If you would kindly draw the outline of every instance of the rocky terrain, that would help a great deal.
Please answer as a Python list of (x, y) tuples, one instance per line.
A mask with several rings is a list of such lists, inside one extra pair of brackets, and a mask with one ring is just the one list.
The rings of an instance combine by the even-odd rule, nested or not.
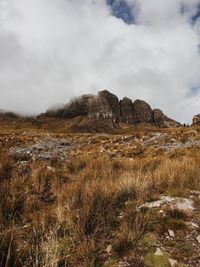
[(114, 128), (118, 127), (120, 122), (134, 125), (143, 124), (156, 126), (161, 128), (170, 127), (177, 127), (181, 124), (167, 117), (161, 110), (157, 109), (152, 110), (149, 104), (144, 101), (140, 100), (135, 100), (133, 103), (131, 99), (125, 97), (119, 101), (117, 97), (113, 94), (105, 90), (99, 92), (97, 96), (95, 95), (84, 95), (78, 98), (72, 99), (70, 103), (67, 104), (62, 108), (58, 110), (50, 110), (45, 114), (49, 117), (60, 118), (75, 118), (79, 116), (86, 116), (88, 119), (87, 124), (89, 124), (91, 128), (95, 129), (110, 128)]
[[(1, 266), (40, 266), (117, 267), (173, 267), (200, 266), (200, 185), (199, 172), (200, 130), (198, 126), (193, 127), (163, 128), (144, 125), (118, 128), (111, 133), (81, 131), (71, 131), (75, 122), (85, 125), (85, 119), (81, 118), (62, 119), (40, 118), (17, 118), (10, 114), (0, 120), (0, 256)], [(147, 121), (152, 121), (152, 114), (148, 105), (146, 107), (146, 115), (135, 112), (135, 117), (130, 117), (131, 102), (125, 98), (126, 105), (120, 104), (121, 111), (116, 110), (110, 123), (123, 125), (121, 114), (131, 123), (133, 118)], [(116, 103), (111, 110), (117, 107), (117, 100), (114, 95), (112, 101)], [(136, 102), (136, 111), (143, 102)], [(159, 111), (154, 112), (154, 116), (159, 116)]]

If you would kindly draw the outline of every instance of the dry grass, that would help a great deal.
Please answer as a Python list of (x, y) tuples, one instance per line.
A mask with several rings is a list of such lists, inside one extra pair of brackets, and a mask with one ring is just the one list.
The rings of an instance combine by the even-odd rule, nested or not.
[[(37, 161), (20, 164), (9, 156), (6, 149), (2, 151), (0, 162), (0, 266), (31, 266), (35, 267), (78, 266), (84, 267), (103, 266), (103, 262), (109, 258), (109, 253), (105, 252), (107, 245), (112, 244), (113, 254), (116, 258), (120, 257), (137, 246), (149, 226), (149, 212), (140, 213), (137, 209), (138, 206), (148, 200), (156, 199), (159, 194), (167, 194), (179, 196), (186, 195), (188, 189), (200, 190), (200, 156), (197, 150), (193, 149), (188, 150), (181, 154), (176, 153), (167, 155), (161, 154), (154, 157), (150, 154), (143, 157), (135, 157), (131, 159), (112, 159), (104, 155), (94, 158), (84, 154), (80, 156), (71, 156), (66, 163), (55, 159), (50, 162)], [(173, 216), (184, 216), (174, 211)], [(188, 140), (186, 135), (183, 139)]]

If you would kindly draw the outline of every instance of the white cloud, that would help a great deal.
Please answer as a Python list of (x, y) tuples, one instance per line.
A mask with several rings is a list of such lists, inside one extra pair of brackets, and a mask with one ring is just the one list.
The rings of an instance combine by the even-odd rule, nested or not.
[[(127, 25), (123, 21), (112, 16), (104, 0), (1, 0), (0, 29), (0, 108), (13, 109), (18, 111), (31, 113), (42, 112), (52, 105), (58, 103), (64, 103), (72, 97), (83, 93), (96, 92), (101, 89), (107, 89), (115, 93), (120, 97), (127, 96), (133, 99), (140, 98), (149, 102), (152, 106), (161, 108), (169, 115), (180, 121), (190, 121), (193, 115), (200, 112), (200, 95), (198, 91), (191, 95), (191, 88), (200, 86), (200, 55), (198, 54), (199, 34), (196, 27), (192, 27), (189, 22), (189, 18), (195, 13), (199, 0), (169, 0), (165, 1), (155, 0), (128, 0), (130, 5), (137, 3), (138, 12), (137, 17), (138, 25)], [(184, 4), (185, 15), (180, 13), (180, 8)]]

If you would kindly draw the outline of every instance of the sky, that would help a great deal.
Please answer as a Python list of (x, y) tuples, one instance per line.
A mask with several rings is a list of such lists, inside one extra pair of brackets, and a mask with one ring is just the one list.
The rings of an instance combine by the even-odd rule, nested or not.
[(160, 108), (169, 116), (181, 122), (191, 123), (193, 115), (200, 113), (200, 0), (46, 0), (0, 0), (0, 109), (10, 110), (27, 114), (37, 114), (46, 110), (50, 107), (68, 102), (71, 97), (89, 93), (96, 93), (100, 90), (107, 89), (121, 98), (127, 96), (133, 100), (142, 99), (146, 101), (154, 108)]

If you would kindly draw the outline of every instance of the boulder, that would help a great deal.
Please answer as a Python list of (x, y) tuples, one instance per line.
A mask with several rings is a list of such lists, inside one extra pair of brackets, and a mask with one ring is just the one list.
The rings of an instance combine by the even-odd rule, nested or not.
[(177, 209), (186, 212), (191, 212), (195, 210), (195, 204), (193, 200), (185, 198), (177, 197), (165, 196), (161, 196), (159, 200), (154, 201), (150, 202), (146, 202), (146, 203), (138, 207), (138, 211), (144, 208), (152, 209), (150, 208), (169, 208), (173, 210)]

